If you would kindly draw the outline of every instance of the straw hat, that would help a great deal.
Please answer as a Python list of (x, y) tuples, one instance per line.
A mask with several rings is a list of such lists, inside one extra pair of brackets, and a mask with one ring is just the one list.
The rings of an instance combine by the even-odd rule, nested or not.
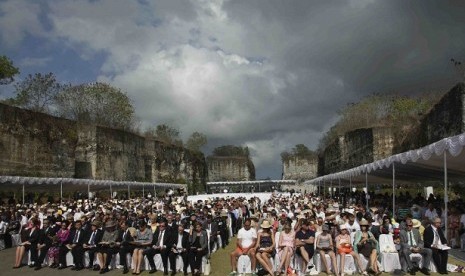
[(116, 221), (112, 220), (110, 220), (105, 223), (105, 228), (111, 228), (116, 226), (117, 225)]
[(132, 227), (129, 227), (128, 229), (131, 236), (134, 237), (136, 236), (136, 232), (137, 232), (136, 228)]
[(359, 224), (361, 226), (369, 226), (369, 222), (365, 219), (362, 219)]
[(101, 222), (99, 220), (95, 220), (90, 224), (97, 227), (98, 228), (102, 227), (101, 226)]
[(341, 231), (344, 230), (348, 230), (347, 226), (344, 224), (340, 225), (339, 227)]
[(268, 220), (264, 220), (260, 226), (262, 228), (271, 228), (271, 225), (269, 221)]
[(228, 213), (224, 210), (222, 211), (221, 212), (221, 217), (227, 217), (228, 215)]
[(415, 219), (412, 220), (413, 226), (413, 228), (420, 228), (422, 224), (421, 223), (419, 220)]

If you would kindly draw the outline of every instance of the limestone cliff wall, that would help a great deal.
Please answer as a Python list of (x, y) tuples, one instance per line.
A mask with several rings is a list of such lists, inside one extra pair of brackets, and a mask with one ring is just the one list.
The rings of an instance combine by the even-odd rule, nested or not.
[(457, 135), (465, 132), (465, 83), (460, 83), (455, 86), (446, 94), (443, 97), (421, 121), (420, 125), (410, 133), (404, 141), (400, 141), (398, 146), (395, 151), (398, 152), (402, 152), (425, 146), (447, 137)]
[(66, 177), (89, 178), (115, 180), (182, 183), (190, 184), (191, 191), (200, 191), (204, 190), (208, 172), (205, 157), (200, 153), (193, 153), (181, 147), (170, 145), (126, 131), (97, 126), (81, 125), (75, 122), (2, 104), (0, 104), (0, 174), (7, 175), (35, 176), (44, 177)]
[(215, 182), (216, 181), (244, 181), (255, 180), (255, 170), (254, 166), (252, 162), (249, 158), (241, 156), (224, 157), (222, 156), (207, 156), (208, 171), (209, 181)]
[(293, 156), (288, 159), (283, 161), (283, 180), (296, 180), (300, 181), (309, 180), (317, 177), (318, 169), (318, 156), (313, 156), (303, 157)]
[(49, 177), (71, 177), (74, 175), (75, 149), (78, 141), (75, 122), (2, 104), (0, 104), (0, 174), (5, 175), (15, 175)]
[(326, 148), (320, 160), (325, 165), (319, 166), (319, 175), (337, 172), (388, 157), (393, 154), (394, 140), (391, 128), (367, 128), (365, 129), (358, 129), (347, 133), (343, 136), (341, 136)]

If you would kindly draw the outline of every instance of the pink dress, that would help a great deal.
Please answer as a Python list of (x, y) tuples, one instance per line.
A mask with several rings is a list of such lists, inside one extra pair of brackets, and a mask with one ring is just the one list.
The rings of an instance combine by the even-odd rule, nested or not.
[[(280, 236), (279, 245), (286, 247), (290, 247), (294, 252), (295, 234), (295, 232), (291, 230), (288, 234), (284, 231), (281, 232)], [(281, 258), (283, 250), (281, 249), (279, 249), (278, 253)]]

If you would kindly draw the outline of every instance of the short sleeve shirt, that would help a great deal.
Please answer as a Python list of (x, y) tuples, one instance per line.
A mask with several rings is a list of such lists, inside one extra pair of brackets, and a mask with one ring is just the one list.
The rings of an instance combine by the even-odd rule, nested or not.
[(253, 228), (248, 229), (250, 230), (244, 230), (246, 229), (242, 228), (238, 231), (238, 235), (237, 238), (240, 239), (241, 239), (241, 245), (243, 248), (247, 248), (251, 246), (253, 244), (253, 240), (256, 239), (257, 239), (257, 233), (255, 229)]
[[(315, 232), (311, 230), (306, 231), (305, 233), (301, 230), (300, 230), (296, 233), (295, 238), (299, 240), (305, 239), (305, 240), (311, 237), (315, 237)], [(314, 246), (313, 244), (305, 244), (304, 246), (306, 250), (313, 251), (311, 250), (315, 247)]]

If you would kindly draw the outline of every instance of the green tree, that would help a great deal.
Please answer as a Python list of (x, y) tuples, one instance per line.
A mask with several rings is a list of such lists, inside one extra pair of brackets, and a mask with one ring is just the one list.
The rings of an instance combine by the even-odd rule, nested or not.
[(34, 75), (29, 74), (23, 81), (16, 84), (15, 87), (15, 97), (7, 100), (7, 103), (20, 107), (40, 112), (50, 113), (54, 106), (57, 96), (69, 85), (65, 85), (58, 82), (54, 74), (50, 73), (43, 75), (39, 72)]
[(150, 128), (146, 131), (145, 135), (148, 136), (152, 136), (156, 139), (165, 143), (169, 144), (173, 144), (177, 145), (182, 146), (182, 140), (179, 138), (180, 134), (179, 130), (166, 124), (160, 124), (162, 125), (157, 125), (156, 129)]
[(248, 147), (242, 147), (231, 145), (226, 145), (215, 148), (213, 151), (213, 155), (216, 156), (240, 156), (249, 157), (249, 151)]
[(203, 134), (198, 132), (194, 132), (188, 139), (186, 143), (186, 148), (187, 148), (193, 151), (200, 151), (201, 147), (207, 144), (207, 139), (206, 135)]
[(127, 129), (131, 129), (135, 121), (135, 111), (131, 100), (126, 93), (121, 90), (106, 83), (98, 83), (85, 84), (69, 87), (57, 96), (56, 101), (57, 111), (57, 115), (63, 117), (85, 123), (101, 125), (114, 128)]
[(4, 56), (0, 56), (0, 85), (3, 85), (8, 84), (14, 81), (14, 76), (20, 73), (18, 68), (14, 66), (12, 61), (6, 56), (2, 55)]

